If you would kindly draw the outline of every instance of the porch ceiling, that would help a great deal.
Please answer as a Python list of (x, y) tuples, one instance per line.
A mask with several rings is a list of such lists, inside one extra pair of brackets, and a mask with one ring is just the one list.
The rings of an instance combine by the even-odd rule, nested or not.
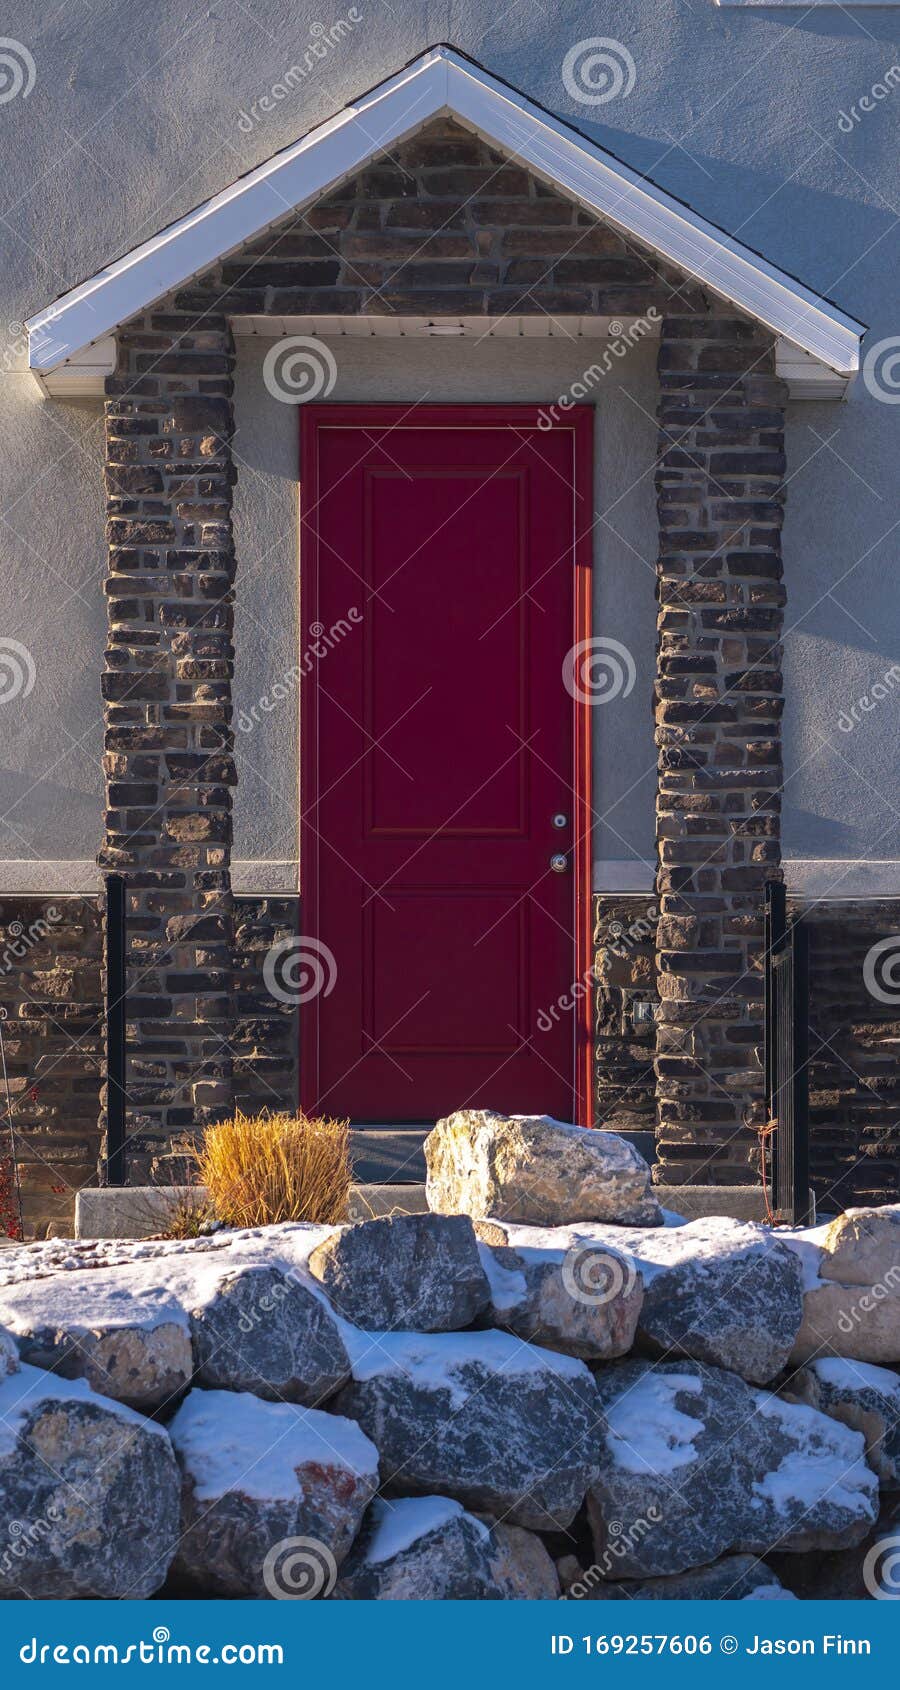
[[(820, 396), (840, 395), (858, 368), (863, 325), (719, 229), (559, 119), (448, 46), (428, 50), (394, 76), (208, 201), (61, 297), (29, 320), (29, 365), (45, 392), (101, 396), (112, 353), (112, 331), (282, 219), (286, 208), (300, 209), (330, 192), (374, 158), (441, 115), (449, 115), (501, 151), (515, 157), (544, 182), (653, 251), (768, 328), (778, 337), (784, 372), (801, 395), (805, 386)], [(538, 332), (529, 318), (517, 318), (522, 336)], [(590, 328), (578, 333), (608, 333), (607, 319)], [(477, 333), (512, 332), (496, 330), (479, 318)], [(335, 333), (354, 333), (346, 318)], [(467, 333), (466, 319), (445, 319), (460, 326)], [(381, 326), (372, 333), (407, 332)]]

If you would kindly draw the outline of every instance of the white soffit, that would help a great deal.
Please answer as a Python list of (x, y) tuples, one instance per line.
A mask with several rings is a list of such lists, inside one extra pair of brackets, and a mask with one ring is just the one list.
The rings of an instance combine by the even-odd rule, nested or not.
[(510, 154), (550, 185), (631, 236), (757, 320), (846, 383), (857, 369), (864, 326), (741, 244), (546, 111), (450, 47), (431, 48), (403, 70), (188, 214), (64, 295), (28, 321), (30, 368), (46, 388), (62, 388), (51, 376), (77, 359), (82, 362), (81, 389), (84, 393), (86, 352), (123, 322), (145, 310), (289, 213), (313, 202), (438, 115), (448, 113), (504, 153)]

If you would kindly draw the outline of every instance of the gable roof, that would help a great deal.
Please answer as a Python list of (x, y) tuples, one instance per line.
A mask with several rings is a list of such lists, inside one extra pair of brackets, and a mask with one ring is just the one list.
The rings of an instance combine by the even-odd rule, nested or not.
[(66, 293), (29, 320), (29, 366), (40, 380), (71, 360), (84, 372), (87, 392), (105, 361), (88, 350), (112, 331), (261, 233), (292, 210), (301, 210), (436, 117), (449, 114), (498, 150), (511, 155), (554, 188), (648, 247), (833, 372), (849, 377), (859, 368), (859, 344), (866, 327), (721, 230), (574, 129), (454, 49), (440, 45), (426, 51), (403, 69), (221, 192)]

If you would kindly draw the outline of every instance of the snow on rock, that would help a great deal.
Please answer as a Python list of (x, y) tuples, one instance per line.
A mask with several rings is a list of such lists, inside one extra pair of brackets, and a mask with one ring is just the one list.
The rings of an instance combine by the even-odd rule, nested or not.
[(844, 1358), (824, 1357), (813, 1361), (790, 1380), (790, 1393), (814, 1408), (861, 1432), (866, 1440), (867, 1459), (886, 1489), (900, 1486), (900, 1376), (892, 1370)]
[(790, 1360), (798, 1366), (824, 1353), (866, 1363), (900, 1364), (900, 1204), (882, 1208), (852, 1210), (813, 1228), (779, 1231), (778, 1236), (800, 1258), (803, 1270), (804, 1317)]
[(378, 1451), (355, 1423), (342, 1417), (285, 1402), (272, 1403), (249, 1393), (195, 1390), (188, 1395), (171, 1423), (171, 1436), (183, 1475), (182, 1532), (173, 1572), (201, 1594), (253, 1598), (328, 1595), (378, 1484)]
[(608, 1359), (626, 1354), (633, 1345), (643, 1298), (643, 1280), (632, 1255), (606, 1244), (599, 1245), (575, 1228), (555, 1232), (488, 1221), (475, 1223), (491, 1296), (489, 1316), (491, 1323), (536, 1344), (588, 1359)]
[(553, 1529), (571, 1522), (596, 1471), (597, 1388), (583, 1362), (533, 1346), (500, 1331), (453, 1334), (359, 1334), (350, 1345), (354, 1379), (335, 1397), (335, 1409), (357, 1420), (379, 1449), (383, 1481), (398, 1495), (443, 1494), (479, 1512), (502, 1516), (512, 1524)]
[(736, 1375), (705, 1364), (655, 1363), (633, 1360), (605, 1368), (597, 1377), (606, 1430), (600, 1448), (600, 1473), (587, 1498), (597, 1563), (609, 1578), (658, 1577), (696, 1567), (736, 1549), (763, 1554), (774, 1548), (791, 1551), (858, 1543), (877, 1512), (877, 1480), (866, 1464), (863, 1437), (804, 1405), (784, 1402), (752, 1387)]
[(23, 1361), (52, 1370), (66, 1378), (84, 1378), (97, 1392), (149, 1413), (167, 1404), (189, 1385), (193, 1369), (190, 1327), (184, 1308), (168, 1288), (159, 1282), (158, 1268), (141, 1266), (111, 1270), (78, 1271), (54, 1278), (20, 1282), (0, 1289), (0, 1318), (15, 1338)]
[(197, 1383), (208, 1388), (252, 1392), (264, 1398), (314, 1405), (323, 1403), (350, 1377), (348, 1354), (334, 1318), (324, 1299), (279, 1266), (261, 1261), (244, 1264), (224, 1273), (190, 1309)]
[(652, 1190), (649, 1166), (630, 1142), (606, 1131), (584, 1129), (546, 1116), (504, 1115), (489, 1111), (461, 1110), (439, 1121), (424, 1143), (427, 1168), (426, 1194), (430, 1210), (446, 1214), (464, 1213), (478, 1219), (496, 1215), (512, 1221), (548, 1226), (595, 1219), (631, 1224), (659, 1224), (663, 1216)]
[(124, 1406), (97, 1395), (83, 1379), (67, 1380), (26, 1365), (0, 1381), (0, 1541), (14, 1546), (0, 1557), (0, 1598), (145, 1599), (162, 1585), (175, 1550), (179, 1527), (179, 1475), (167, 1431)]
[(372, 1600), (553, 1600), (559, 1596), (559, 1585), (552, 1560), (537, 1535), (522, 1528), (503, 1524), (489, 1527), (457, 1502), (444, 1496), (377, 1498), (372, 1504), (361, 1533), (343, 1565), (333, 1599)]
[(468, 1327), (488, 1303), (488, 1289), (470, 1217), (461, 1215), (416, 1214), (370, 1219), (337, 1231), (312, 1251), (308, 1260), (311, 1273), (320, 1282), (334, 1309), (346, 1320), (369, 1330), (445, 1331)]
[[(562, 1347), (583, 1355), (622, 1355), (632, 1346), (636, 1322), (638, 1345), (653, 1354), (681, 1354), (735, 1371), (753, 1382), (766, 1383), (777, 1375), (787, 1362), (802, 1322), (801, 1269), (797, 1258), (768, 1228), (723, 1217), (708, 1217), (676, 1227), (620, 1228), (594, 1223), (562, 1228), (533, 1228), (489, 1220), (478, 1229), (492, 1244), (501, 1237), (531, 1271), (532, 1282), (554, 1288), (553, 1309), (568, 1308), (559, 1292), (559, 1278), (582, 1316), (559, 1323)], [(592, 1310), (600, 1332), (604, 1313), (612, 1323), (618, 1309), (623, 1317), (606, 1349), (580, 1348), (567, 1338), (583, 1329), (588, 1340)], [(495, 1315), (496, 1321), (528, 1336), (526, 1305), (517, 1325), (502, 1307)], [(557, 1266), (557, 1278), (539, 1268), (542, 1261)], [(536, 1321), (540, 1306), (534, 1293), (532, 1319)], [(512, 1256), (502, 1254), (502, 1265), (513, 1266)], [(535, 1341), (550, 1342), (535, 1330)]]

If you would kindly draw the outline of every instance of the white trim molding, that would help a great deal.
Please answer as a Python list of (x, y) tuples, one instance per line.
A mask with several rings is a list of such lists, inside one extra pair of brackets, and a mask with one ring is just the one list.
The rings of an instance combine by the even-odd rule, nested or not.
[(720, 297), (762, 323), (846, 384), (859, 368), (859, 346), (866, 327), (720, 229), (562, 121), (449, 46), (429, 48), (405, 68), (220, 193), (65, 294), (29, 320), (29, 367), (46, 391), (59, 390), (60, 371), (77, 363), (82, 395), (94, 357), (93, 392), (102, 393), (106, 342), (117, 326), (144, 311), (284, 217), (288, 208), (301, 210), (438, 116), (447, 113), (505, 154), (513, 155), (540, 179), (655, 252)]

